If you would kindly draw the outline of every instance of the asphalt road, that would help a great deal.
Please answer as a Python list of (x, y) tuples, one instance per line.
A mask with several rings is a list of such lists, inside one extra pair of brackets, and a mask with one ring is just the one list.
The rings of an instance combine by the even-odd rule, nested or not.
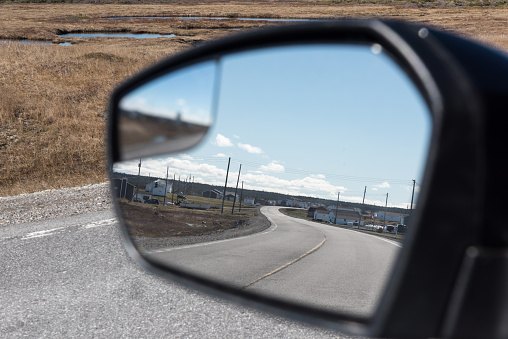
[(241, 307), (194, 292), (149, 274), (136, 266), (126, 254), (120, 239), (116, 219), (111, 210), (77, 215), (46, 221), (0, 227), (0, 338), (30, 337), (69, 338), (190, 338), (242, 338), (246, 337), (265, 338), (350, 338), (330, 331), (318, 329)]
[(149, 256), (159, 261), (236, 287), (282, 299), (354, 315), (367, 316), (373, 314), (378, 301), (386, 285), (393, 263), (400, 248), (399, 243), (374, 236), (310, 221), (289, 217), (279, 212), (278, 207), (262, 207), (261, 212), (267, 216), (273, 225), (264, 232), (240, 238), (161, 249), (150, 252)]

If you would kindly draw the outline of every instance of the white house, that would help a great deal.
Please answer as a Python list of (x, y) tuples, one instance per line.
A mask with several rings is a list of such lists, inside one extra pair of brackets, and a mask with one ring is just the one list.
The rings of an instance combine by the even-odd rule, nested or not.
[[(403, 219), (406, 215), (404, 215), (400, 213), (387, 212), (386, 215), (386, 221), (401, 223)], [(385, 220), (385, 212), (383, 211), (378, 211), (374, 213), (374, 216), (375, 218)]]
[(329, 217), (331, 222), (335, 224), (342, 225), (348, 225), (349, 221), (351, 223), (360, 222), (360, 213), (357, 211), (353, 210), (349, 210), (337, 209), (339, 210), (334, 210), (329, 212)]
[(314, 215), (313, 219), (316, 220), (320, 221), (329, 222), (330, 220), (330, 212), (325, 208), (318, 208), (314, 211)]
[(305, 209), (309, 209), (310, 208), (310, 204), (309, 203), (305, 203), (299, 202), (297, 203), (298, 207)]
[(172, 190), (172, 184), (168, 182), (167, 189), (166, 186), (166, 181), (161, 179), (159, 179), (146, 185), (145, 189), (146, 190), (144, 191), (149, 193), (153, 196), (157, 196), (164, 197), (164, 195), (168, 196), (171, 194)]
[(244, 201), (245, 204), (255, 204), (255, 198), (245, 198)]

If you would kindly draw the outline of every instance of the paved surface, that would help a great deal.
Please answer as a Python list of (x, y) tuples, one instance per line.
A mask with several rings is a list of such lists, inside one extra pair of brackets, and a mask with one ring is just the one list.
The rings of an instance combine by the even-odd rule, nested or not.
[(394, 261), (400, 248), (399, 243), (371, 235), (300, 219), (289, 217), (279, 212), (277, 207), (264, 207), (260, 210), (273, 224), (267, 231), (240, 238), (162, 249), (150, 252), (150, 256), (159, 261), (191, 271), (214, 280), (230, 284), (235, 287), (270, 295), (282, 299), (361, 316), (371, 316), (385, 287)]
[(310, 327), (261, 313), (202, 295), (148, 274), (136, 266), (127, 256), (120, 241), (117, 222), (112, 212), (108, 210), (37, 222), (0, 227), (0, 338), (30, 337), (71, 338), (77, 337), (88, 338), (170, 338), (187, 337), (204, 338), (241, 338), (245, 337), (264, 338), (349, 338), (330, 331)]

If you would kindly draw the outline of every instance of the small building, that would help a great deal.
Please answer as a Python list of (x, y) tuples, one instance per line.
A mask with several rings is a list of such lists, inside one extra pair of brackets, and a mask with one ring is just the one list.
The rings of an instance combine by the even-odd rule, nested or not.
[(308, 209), (310, 208), (310, 204), (309, 203), (297, 202), (297, 206), (300, 208), (304, 209)]
[(339, 209), (337, 210), (333, 210), (329, 212), (330, 221), (335, 224), (340, 225), (348, 225), (348, 223), (360, 223), (361, 221), (361, 216), (359, 212), (354, 210), (343, 210)]
[(307, 217), (309, 217), (313, 218), (314, 216), (315, 211), (319, 209), (319, 210), (326, 211), (330, 211), (323, 205), (319, 205), (317, 206), (313, 206), (309, 207), (307, 215)]
[(255, 204), (255, 198), (245, 198), (244, 201), (245, 204)]
[[(400, 213), (386, 212), (386, 221), (394, 222), (398, 223), (402, 223), (403, 219), (408, 215), (405, 215)], [(383, 211), (378, 211), (374, 213), (374, 218), (380, 219), (381, 220), (385, 220), (385, 212)]]
[(313, 219), (318, 221), (322, 221), (329, 222), (330, 220), (330, 212), (324, 207), (317, 207), (314, 211)]
[(218, 199), (222, 199), (223, 193), (216, 189), (211, 189), (213, 190), (204, 191), (202, 192), (202, 196), (208, 198)]
[(150, 183), (145, 186), (145, 193), (149, 193), (153, 196), (157, 196), (161, 197), (168, 196), (171, 194), (172, 190), (172, 184), (168, 182), (167, 187), (166, 186), (166, 180), (158, 179)]
[(225, 200), (230, 201), (239, 202), (239, 196), (236, 194), (232, 192), (226, 192)]
[(135, 186), (127, 181), (127, 178), (116, 178), (114, 179), (113, 180), (113, 188), (115, 193), (115, 197), (118, 198), (126, 199), (130, 201), (132, 200), (135, 193)]

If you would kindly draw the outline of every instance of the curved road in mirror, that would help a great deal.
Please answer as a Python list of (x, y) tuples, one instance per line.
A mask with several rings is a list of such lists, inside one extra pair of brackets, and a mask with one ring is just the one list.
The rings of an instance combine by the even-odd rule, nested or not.
[(149, 258), (202, 276), (253, 292), (271, 296), (280, 299), (358, 316), (367, 316), (372, 315), (383, 290), (387, 288), (386, 284), (394, 262), (401, 245), (396, 242), (358, 232), (287, 216), (278, 211), (279, 207), (264, 207), (260, 210), (271, 222), (271, 227), (264, 232), (239, 238), (160, 249), (145, 253)]

